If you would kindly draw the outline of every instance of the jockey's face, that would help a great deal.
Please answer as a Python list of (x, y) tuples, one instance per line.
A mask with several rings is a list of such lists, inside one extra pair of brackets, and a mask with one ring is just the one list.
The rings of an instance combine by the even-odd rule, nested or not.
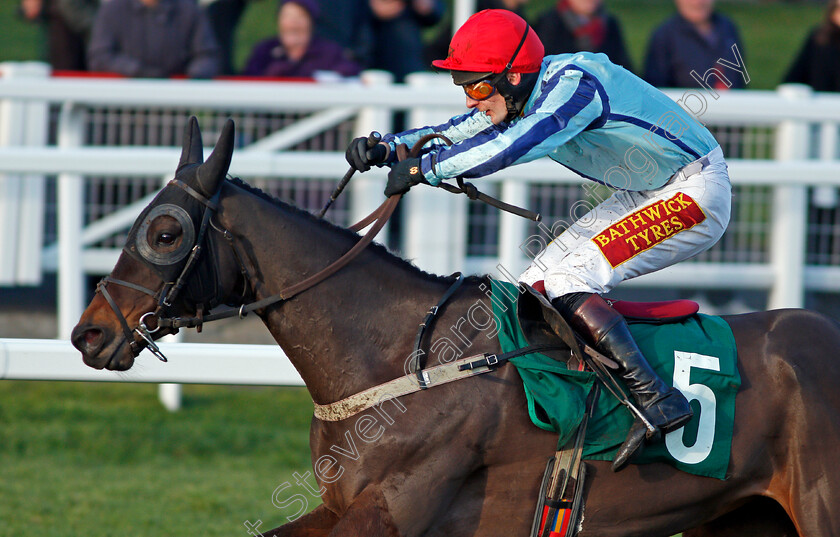
[[(486, 114), (491, 120), (493, 124), (498, 125), (504, 121), (508, 113), (505, 99), (498, 91), (490, 97), (482, 100), (476, 100), (466, 95), (466, 106), (470, 109), (476, 108), (482, 113)], [(511, 84), (516, 85), (521, 81), (521, 75), (518, 73), (509, 73), (507, 77)]]

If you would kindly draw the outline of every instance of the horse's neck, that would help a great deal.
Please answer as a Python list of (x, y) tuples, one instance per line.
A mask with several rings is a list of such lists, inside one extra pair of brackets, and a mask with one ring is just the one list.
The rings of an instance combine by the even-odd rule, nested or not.
[[(269, 307), (261, 316), (269, 330), (298, 370), (316, 402), (331, 402), (404, 373), (404, 364), (410, 357), (414, 335), (424, 314), (440, 295), (442, 284), (423, 277), (400, 261), (379, 253), (364, 251), (353, 261), (334, 275), (279, 306)], [(259, 299), (272, 295), (322, 270), (346, 252), (353, 245), (353, 238), (330, 225), (317, 222), (293, 209), (279, 207), (246, 192), (238, 192), (224, 199), (220, 216), (223, 222), (242, 244), (254, 270), (251, 283)]]

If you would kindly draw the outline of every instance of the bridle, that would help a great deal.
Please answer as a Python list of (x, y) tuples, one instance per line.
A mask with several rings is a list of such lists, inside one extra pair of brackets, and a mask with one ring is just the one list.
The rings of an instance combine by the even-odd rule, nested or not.
[[(204, 205), (201, 224), (187, 261), (177, 278), (171, 282), (164, 282), (158, 290), (154, 291), (143, 286), (108, 276), (98, 283), (96, 291), (102, 294), (118, 318), (124, 335), (135, 358), (146, 346), (159, 359), (164, 362), (168, 361), (155, 342), (153, 335), (165, 328), (170, 333), (175, 333), (181, 328), (196, 328), (199, 332), (204, 323), (236, 316), (243, 319), (249, 312), (288, 300), (300, 293), (315, 286), (334, 274), (349, 263), (371, 243), (392, 215), (403, 194), (391, 196), (369, 215), (348, 228), (356, 233), (370, 225), (368, 232), (349, 250), (335, 261), (317, 273), (268, 297), (234, 308), (204, 315), (205, 306), (208, 311), (218, 304), (211, 297), (196, 306), (198, 314), (193, 317), (180, 317), (169, 315), (170, 309), (192, 273), (201, 254), (206, 248), (204, 244), (208, 237), (208, 227), (222, 234), (232, 249), (244, 280), (242, 298), (246, 295), (248, 282), (254, 280), (249, 276), (255, 271), (247, 266), (246, 257), (230, 232), (212, 223), (212, 215), (217, 212), (222, 188), (220, 184), (213, 196), (208, 198), (185, 183), (175, 178), (170, 181), (167, 186), (176, 186)], [(155, 309), (142, 315), (134, 329), (130, 328), (126, 319), (107, 289), (109, 283), (133, 289), (153, 297), (158, 304)], [(540, 215), (505, 203), (480, 193), (473, 185), (458, 178), (459, 188), (442, 182), (441, 186), (454, 193), (465, 193), (472, 199), (478, 199), (501, 209), (536, 221), (540, 221)], [(403, 160), (410, 156), (416, 156), (424, 145), (433, 138), (441, 138), (451, 146), (451, 141), (438, 134), (430, 134), (420, 139), (410, 150), (403, 143), (397, 146), (398, 159)], [(215, 291), (219, 287), (218, 269), (215, 263), (211, 263)], [(156, 318), (156, 326), (151, 329), (146, 322), (146, 317)], [(170, 215), (181, 207), (172, 205), (170, 209), (161, 212)], [(122, 250), (134, 258), (138, 255), (127, 247)], [(133, 336), (134, 332), (140, 336), (139, 341)], [(217, 292), (207, 296), (219, 296)]]
[[(204, 205), (202, 220), (193, 245), (189, 252), (187, 260), (178, 277), (172, 282), (164, 282), (158, 290), (154, 291), (141, 285), (107, 276), (97, 284), (96, 292), (101, 293), (119, 320), (124, 335), (134, 356), (138, 356), (143, 349), (143, 341), (155, 356), (164, 362), (168, 361), (154, 341), (153, 335), (165, 326), (163, 321), (167, 312), (182, 289), (195, 266), (204, 248), (204, 244), (212, 216), (218, 209), (221, 188), (209, 199), (185, 183), (177, 179), (172, 179), (167, 186), (177, 186)], [(129, 329), (127, 320), (106, 288), (109, 283), (133, 289), (153, 297), (157, 303), (156, 309), (143, 314), (134, 330)], [(148, 316), (152, 316), (158, 320), (155, 327), (151, 328), (145, 323)], [(136, 255), (126, 247), (122, 250), (130, 255)], [(173, 209), (163, 210), (163, 214), (173, 214)], [(135, 331), (141, 338), (140, 342), (133, 337)], [(218, 280), (214, 273), (214, 283)]]
[[(373, 241), (393, 213), (402, 195), (391, 196), (369, 215), (348, 229), (358, 231), (373, 224), (366, 234), (348, 251), (335, 261), (317, 273), (268, 297), (234, 308), (207, 315), (203, 315), (205, 304), (197, 305), (198, 315), (194, 317), (169, 316), (169, 311), (195, 267), (208, 236), (207, 231), (208, 227), (220, 232), (232, 248), (247, 285), (251, 271), (247, 268), (245, 260), (233, 236), (228, 230), (218, 227), (210, 221), (217, 210), (221, 190), (221, 185), (210, 200), (178, 179), (172, 179), (169, 184), (181, 188), (204, 205), (201, 224), (187, 262), (174, 282), (164, 282), (158, 290), (154, 291), (141, 285), (107, 276), (98, 283), (96, 292), (101, 293), (119, 320), (125, 338), (135, 358), (146, 346), (162, 362), (168, 361), (155, 342), (153, 335), (163, 328), (174, 334), (181, 328), (196, 328), (200, 331), (202, 325), (206, 322), (237, 316), (242, 319), (249, 312), (288, 300), (300, 293), (318, 284), (345, 266)], [(129, 327), (128, 322), (107, 289), (108, 283), (127, 287), (153, 297), (157, 303), (156, 309), (143, 314), (134, 330)], [(157, 320), (155, 328), (150, 328), (145, 320), (151, 316)], [(214, 282), (218, 287), (218, 279), (214, 274)], [(134, 332), (140, 336), (140, 341), (134, 337)], [(243, 298), (248, 288), (243, 287)], [(136, 255), (124, 248), (130, 256)], [(210, 304), (210, 310), (216, 304)]]

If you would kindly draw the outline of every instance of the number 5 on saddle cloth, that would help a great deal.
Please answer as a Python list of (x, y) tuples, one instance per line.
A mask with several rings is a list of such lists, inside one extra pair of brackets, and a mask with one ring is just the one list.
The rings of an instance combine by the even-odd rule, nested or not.
[[(665, 436), (664, 442), (650, 444), (630, 462), (637, 464), (663, 462), (692, 474), (724, 479), (729, 463), (735, 407), (735, 398), (741, 382), (737, 367), (734, 337), (728, 324), (720, 317), (695, 314), (673, 323), (661, 324), (661, 320), (643, 321), (629, 318), (631, 331), (645, 357), (665, 381), (683, 392), (692, 405), (694, 416), (687, 425)], [(562, 537), (574, 535), (575, 527), (572, 507), (580, 504), (580, 498), (575, 504), (575, 492), (581, 491), (585, 473), (584, 460), (612, 460), (635, 419), (609, 390), (601, 390), (597, 398), (587, 401), (597, 381), (593, 372), (573, 370), (566, 365), (570, 352), (545, 354), (533, 353), (510, 359), (523, 381), (530, 419), (534, 425), (559, 434), (557, 461), (549, 461), (539, 510), (548, 514), (544, 523), (540, 512), (536, 513), (532, 537)], [(508, 283), (493, 280), (491, 284), (494, 315), (502, 352), (545, 344), (557, 335), (538, 313), (542, 308), (526, 290)], [(553, 508), (551, 502), (561, 500)]]

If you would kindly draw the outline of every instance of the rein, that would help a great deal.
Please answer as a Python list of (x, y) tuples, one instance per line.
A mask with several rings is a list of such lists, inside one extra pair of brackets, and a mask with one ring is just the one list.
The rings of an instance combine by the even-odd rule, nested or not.
[[(134, 356), (143, 351), (143, 342), (158, 359), (164, 362), (168, 361), (154, 341), (153, 334), (164, 328), (171, 334), (182, 328), (196, 328), (200, 331), (204, 323), (236, 316), (242, 318), (252, 311), (285, 301), (317, 285), (347, 265), (372, 242), (392, 215), (403, 194), (391, 196), (369, 215), (348, 229), (357, 232), (373, 223), (366, 234), (348, 251), (335, 261), (317, 273), (268, 297), (239, 307), (205, 315), (203, 311), (205, 303), (197, 305), (198, 315), (191, 317), (167, 317), (166, 313), (184, 286), (203, 250), (207, 229), (211, 227), (221, 233), (231, 247), (247, 283), (250, 272), (246, 266), (246, 256), (241, 254), (231, 232), (211, 224), (212, 216), (218, 209), (221, 188), (209, 199), (185, 183), (175, 178), (168, 183), (183, 190), (205, 206), (198, 235), (186, 264), (175, 282), (164, 282), (157, 293), (142, 286), (108, 276), (99, 282), (95, 291), (101, 293), (118, 318), (125, 337)], [(106, 287), (109, 283), (130, 288), (152, 296), (158, 304), (155, 310), (143, 314), (133, 331)], [(472, 199), (478, 199), (503, 210), (534, 220), (540, 221), (540, 215), (497, 200), (479, 192), (473, 185), (458, 178), (459, 188), (446, 184), (440, 185), (450, 192), (462, 192)], [(432, 134), (422, 137), (409, 151), (405, 143), (396, 147), (399, 161), (416, 155), (429, 140), (440, 137), (451, 146), (451, 141), (439, 134)], [(421, 325), (417, 338), (419, 344), (425, 327), (433, 318), (440, 303)], [(421, 383), (425, 380), (422, 375), (424, 363), (417, 361), (415, 371)], [(150, 316), (156, 319), (156, 326), (152, 329), (146, 323), (145, 319)], [(450, 293), (444, 298), (443, 303), (454, 292), (463, 280), (459, 277)], [(349, 179), (349, 173), (341, 180), (344, 185)], [(343, 184), (332, 196), (340, 194)], [(329, 204), (320, 212), (322, 217)], [(134, 336), (135, 332), (141, 337), (139, 341)]]
[[(331, 276), (350, 262), (365, 248), (370, 244), (392, 215), (402, 195), (396, 195), (389, 198), (366, 218), (349, 228), (354, 232), (364, 228), (371, 222), (376, 221), (369, 231), (347, 252), (338, 259), (314, 275), (296, 284), (290, 286), (273, 295), (240, 307), (204, 316), (185, 318), (176, 317), (160, 319), (160, 326), (178, 329), (196, 327), (206, 322), (237, 316), (241, 319), (250, 312), (283, 301), (288, 300), (298, 294), (315, 286)], [(229, 232), (224, 230), (225, 237), (229, 237)]]
[[(243, 275), (247, 276), (249, 272), (245, 265), (245, 257), (239, 253), (231, 233), (225, 229), (220, 229), (211, 223), (212, 214), (217, 211), (221, 187), (210, 200), (177, 178), (168, 183), (182, 189), (205, 206), (197, 240), (189, 255), (188, 261), (175, 282), (165, 282), (157, 292), (139, 285), (107, 276), (97, 284), (96, 292), (101, 293), (119, 320), (125, 338), (134, 356), (138, 356), (143, 349), (143, 342), (158, 359), (164, 362), (168, 361), (155, 342), (152, 334), (166, 328), (171, 334), (181, 328), (201, 328), (203, 323), (237, 316), (241, 319), (248, 313), (289, 299), (317, 285), (334, 274), (349, 263), (370, 244), (391, 217), (402, 195), (391, 196), (369, 215), (348, 229), (357, 232), (373, 223), (367, 233), (348, 251), (335, 261), (317, 273), (266, 298), (232, 309), (204, 315), (202, 306), (198, 308), (199, 314), (194, 317), (165, 317), (165, 312), (173, 303), (202, 252), (208, 226), (220, 232), (232, 248)], [(131, 330), (126, 319), (107, 289), (108, 283), (127, 287), (151, 296), (158, 302), (156, 309), (142, 315), (135, 330)], [(151, 330), (144, 320), (150, 316), (157, 319), (156, 327)], [(399, 152), (401, 160), (407, 156), (407, 148), (403, 147)], [(134, 331), (141, 337), (139, 341), (133, 336)]]

